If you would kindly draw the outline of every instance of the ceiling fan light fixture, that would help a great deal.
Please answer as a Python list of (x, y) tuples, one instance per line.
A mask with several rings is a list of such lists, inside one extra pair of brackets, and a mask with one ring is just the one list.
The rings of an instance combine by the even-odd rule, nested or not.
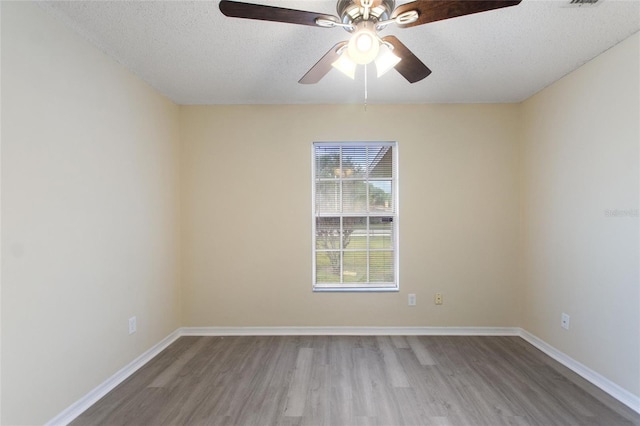
[(335, 68), (342, 72), (344, 74), (352, 79), (355, 79), (355, 73), (357, 65), (353, 60), (349, 57), (347, 49), (344, 49), (338, 59), (330, 65)]
[(385, 44), (380, 44), (380, 51), (377, 58), (376, 57), (375, 62), (377, 73), (377, 77), (380, 77), (396, 66), (401, 60), (401, 58), (394, 54), (390, 48)]
[(376, 33), (367, 27), (366, 22), (365, 25), (361, 25), (351, 38), (347, 49), (350, 59), (357, 64), (369, 64), (375, 60), (379, 52), (380, 46)]

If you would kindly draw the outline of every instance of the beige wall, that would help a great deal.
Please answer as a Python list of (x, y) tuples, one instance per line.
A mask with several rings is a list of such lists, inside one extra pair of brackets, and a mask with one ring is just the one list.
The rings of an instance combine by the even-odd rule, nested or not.
[[(182, 176), (184, 226), (183, 257), (184, 326), (519, 326), (520, 294), (517, 279), (519, 112), (513, 105), (387, 106), (331, 106), (194, 106), (181, 108)], [(311, 288), (311, 142), (329, 140), (397, 140), (399, 145), (400, 253), (400, 293), (312, 293)], [(437, 307), (432, 303), (435, 291), (444, 292), (444, 305)], [(407, 294), (417, 294), (417, 307), (407, 307)]]
[[(2, 66), (2, 343), (2, 424), (40, 424), (49, 420), (179, 326), (178, 209), (178, 108), (34, 5), (2, 2), (1, 40)], [(127, 319), (136, 314), (139, 332), (128, 336)]]
[[(640, 396), (640, 314), (639, 231), (638, 216), (606, 217), (606, 210), (639, 209), (640, 78), (640, 36), (636, 34), (524, 103), (523, 188), (523, 240), (524, 328), (570, 356), (635, 394)], [(571, 315), (570, 330), (560, 328), (561, 312)]]

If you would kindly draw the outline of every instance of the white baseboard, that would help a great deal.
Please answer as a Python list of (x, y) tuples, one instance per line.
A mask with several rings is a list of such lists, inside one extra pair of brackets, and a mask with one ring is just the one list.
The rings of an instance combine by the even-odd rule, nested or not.
[(465, 335), (488, 336), (520, 336), (520, 329), (515, 327), (183, 327), (180, 332), (185, 336), (262, 336), (301, 335), (415, 335)]
[(619, 401), (640, 414), (640, 397), (633, 394), (606, 378), (577, 361), (525, 330), (521, 329), (520, 335), (523, 339), (549, 356), (573, 371), (585, 379), (601, 389)]
[(180, 329), (178, 329), (135, 359), (80, 399), (46, 423), (46, 426), (50, 426), (67, 425), (101, 398), (143, 366), (181, 336)]
[(640, 413), (640, 398), (629, 392), (523, 329), (516, 327), (184, 327), (178, 329), (130, 363), (48, 422), (47, 426), (67, 425), (88, 408), (143, 366), (181, 336), (272, 336), (295, 335), (423, 335), (490, 336), (519, 336), (549, 356), (575, 372), (635, 411)]

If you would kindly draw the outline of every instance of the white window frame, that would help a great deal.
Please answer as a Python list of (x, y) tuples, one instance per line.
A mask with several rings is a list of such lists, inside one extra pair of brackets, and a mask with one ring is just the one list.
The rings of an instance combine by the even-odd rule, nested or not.
[[(311, 151), (312, 171), (312, 286), (313, 292), (399, 292), (399, 193), (398, 170), (399, 166), (398, 143), (394, 141), (379, 142), (375, 141), (361, 142), (313, 142)], [(392, 190), (393, 212), (375, 213), (370, 212), (346, 214), (341, 212), (336, 214), (321, 214), (317, 212), (316, 205), (316, 146), (333, 147), (351, 147), (356, 146), (361, 147), (366, 145), (373, 146), (387, 145), (392, 149)], [(316, 218), (323, 217), (340, 217), (341, 224), (344, 217), (392, 217), (393, 229), (393, 238), (392, 245), (394, 265), (394, 281), (390, 283), (369, 282), (360, 284), (356, 283), (316, 283), (316, 255), (317, 251), (316, 232)], [(343, 265), (342, 255), (346, 250), (341, 247), (341, 269)], [(367, 254), (371, 250), (367, 243)], [(336, 181), (341, 181), (343, 177), (339, 177)], [(344, 278), (341, 273), (341, 280)], [(366, 269), (369, 270), (369, 264)]]

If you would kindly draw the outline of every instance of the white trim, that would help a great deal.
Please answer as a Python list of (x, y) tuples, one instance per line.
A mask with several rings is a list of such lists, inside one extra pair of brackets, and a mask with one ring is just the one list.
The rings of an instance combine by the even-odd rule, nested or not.
[(557, 361), (607, 393), (636, 412), (640, 413), (640, 397), (637, 396), (626, 390), (615, 383), (589, 368), (525, 330), (520, 329), (520, 337), (544, 353)]
[(302, 335), (419, 335), (474, 336), (518, 336), (584, 378), (636, 412), (640, 413), (640, 398), (560, 351), (527, 331), (517, 327), (184, 327), (176, 330), (91, 391), (48, 422), (47, 426), (67, 425), (92, 405), (143, 366), (180, 337), (185, 336), (269, 336)]
[(113, 375), (45, 424), (47, 426), (67, 425), (109, 392), (147, 363), (181, 336), (181, 329), (177, 329), (161, 341), (142, 354)]
[(515, 327), (186, 327), (181, 329), (184, 336), (255, 336), (310, 335), (466, 335), (489, 336), (520, 336), (520, 329)]

